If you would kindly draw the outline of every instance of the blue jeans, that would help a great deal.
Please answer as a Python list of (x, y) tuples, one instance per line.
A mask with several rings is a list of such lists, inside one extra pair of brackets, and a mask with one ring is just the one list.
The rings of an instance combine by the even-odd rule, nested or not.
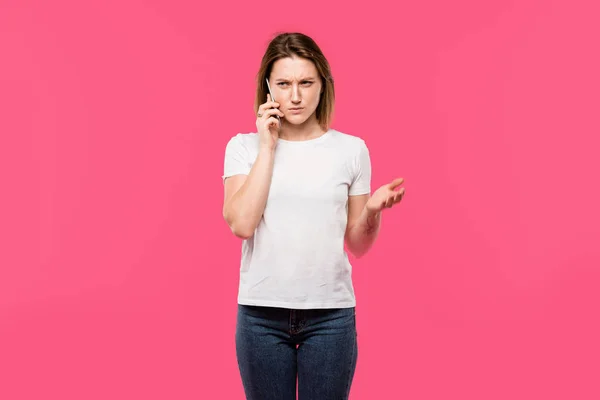
[(236, 353), (243, 386), (248, 400), (296, 400), (296, 383), (298, 383), (298, 395), (300, 400), (344, 400), (348, 398), (357, 360), (357, 338), (354, 307), (350, 308), (300, 310), (280, 308), (238, 305), (236, 332)]

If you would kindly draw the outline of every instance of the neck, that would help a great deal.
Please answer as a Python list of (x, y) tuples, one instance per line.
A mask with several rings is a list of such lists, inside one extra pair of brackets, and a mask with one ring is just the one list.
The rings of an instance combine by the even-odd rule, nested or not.
[(321, 136), (326, 132), (319, 126), (318, 122), (314, 116), (303, 123), (299, 125), (293, 125), (289, 123), (282, 119), (282, 124), (281, 129), (279, 133), (279, 137), (284, 140), (293, 141), (299, 141), (312, 139)]

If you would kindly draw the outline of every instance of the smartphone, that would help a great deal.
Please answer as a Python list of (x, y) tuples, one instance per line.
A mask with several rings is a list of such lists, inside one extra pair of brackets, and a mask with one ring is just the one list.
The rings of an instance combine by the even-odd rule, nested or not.
[[(271, 90), (268, 78), (265, 78), (267, 85), (270, 96), (272, 101), (276, 102), (276, 101)], [(275, 115), (275, 116), (281, 123), (280, 119), (280, 117), (279, 115)]]

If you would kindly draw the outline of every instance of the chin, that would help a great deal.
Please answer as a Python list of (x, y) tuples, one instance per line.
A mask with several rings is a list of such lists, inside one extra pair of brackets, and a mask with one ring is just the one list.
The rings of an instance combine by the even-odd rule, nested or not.
[(290, 118), (286, 117), (286, 121), (290, 124), (293, 125), (301, 125), (305, 123), (308, 119), (306, 118), (300, 118), (294, 117)]
[(291, 124), (296, 125), (301, 125), (305, 123), (309, 120), (312, 115), (306, 117), (302, 115), (291, 115), (290, 117), (286, 116), (286, 120)]

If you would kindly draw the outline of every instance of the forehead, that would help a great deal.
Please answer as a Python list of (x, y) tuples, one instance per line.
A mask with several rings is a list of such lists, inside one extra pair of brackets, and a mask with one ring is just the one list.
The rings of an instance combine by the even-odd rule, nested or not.
[(307, 59), (298, 57), (287, 57), (276, 61), (273, 65), (271, 73), (271, 79), (295, 79), (318, 78), (318, 72), (313, 62)]

